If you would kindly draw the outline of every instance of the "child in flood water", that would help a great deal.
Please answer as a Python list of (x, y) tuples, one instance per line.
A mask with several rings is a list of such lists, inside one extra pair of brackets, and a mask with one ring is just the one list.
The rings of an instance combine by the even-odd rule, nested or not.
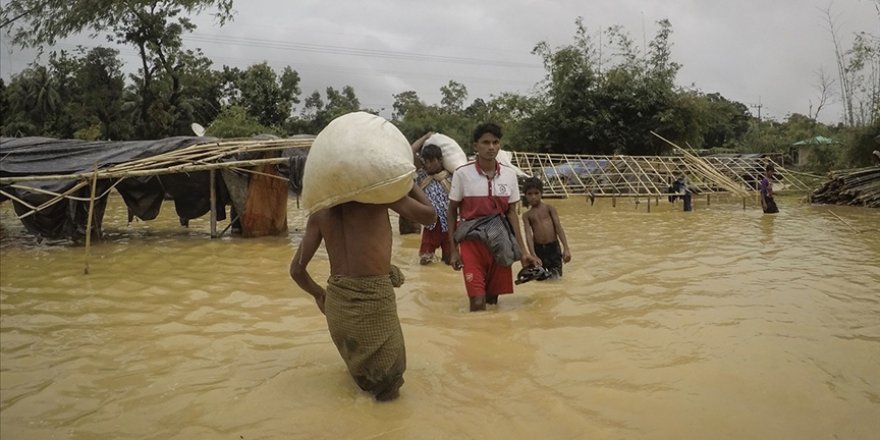
[(543, 185), (540, 179), (532, 177), (525, 180), (523, 187), (523, 192), (530, 208), (522, 214), (525, 231), (525, 240), (531, 253), (540, 259), (544, 268), (550, 271), (554, 278), (562, 277), (562, 264), (570, 262), (571, 256), (565, 234), (561, 224), (555, 207), (542, 202)]
[(436, 249), (441, 247), (441, 261), (446, 264), (450, 264), (450, 249), (451, 245), (448, 235), (447, 217), (448, 197), (451, 184), (451, 175), (443, 168), (441, 147), (430, 144), (421, 148), (420, 157), (424, 166), (417, 171), (416, 178), (416, 183), (425, 193), (433, 206), (438, 217), (437, 223), (423, 227), (421, 242), (419, 251), (420, 261), (422, 265), (430, 264), (434, 259)]

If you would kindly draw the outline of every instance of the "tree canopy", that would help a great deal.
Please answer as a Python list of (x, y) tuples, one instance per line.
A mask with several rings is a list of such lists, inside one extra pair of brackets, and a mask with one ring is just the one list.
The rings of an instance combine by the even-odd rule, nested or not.
[[(140, 59), (134, 72), (128, 75), (116, 49), (97, 47), (51, 52), (46, 63), (33, 63), (6, 82), (0, 78), (0, 133), (15, 136), (33, 135), (89, 139), (130, 139), (189, 134), (192, 121), (208, 127), (208, 134), (219, 136), (247, 136), (260, 133), (284, 135), (320, 132), (332, 119), (352, 111), (380, 112), (363, 107), (352, 85), (330, 86), (301, 97), (300, 76), (292, 66), (274, 67), (265, 61), (245, 67), (216, 66), (197, 48), (185, 48), (180, 36), (196, 28), (188, 16), (211, 11), (222, 25), (232, 17), (232, 0), (172, 1), (51, 1), (28, 0), (12, 2), (0, 14), (0, 23), (12, 23), (11, 35), (17, 44), (42, 48), (77, 32), (107, 35), (109, 40), (134, 47)], [(652, 131), (681, 145), (724, 151), (788, 153), (792, 142), (818, 134), (835, 137), (853, 147), (846, 151), (831, 151), (822, 159), (826, 164), (859, 165), (870, 159), (860, 151), (871, 148), (880, 129), (875, 110), (859, 112), (857, 129), (824, 126), (809, 115), (792, 114), (781, 121), (754, 118), (747, 106), (718, 94), (675, 85), (680, 65), (673, 61), (672, 24), (667, 20), (658, 20), (653, 38), (640, 48), (621, 26), (601, 30), (601, 47), (578, 17), (571, 42), (557, 47), (538, 41), (532, 53), (541, 59), (546, 75), (531, 94), (502, 93), (471, 99), (467, 85), (454, 80), (439, 84), (440, 102), (426, 104), (415, 89), (394, 93), (391, 119), (410, 140), (432, 130), (451, 136), (468, 150), (472, 127), (487, 120), (501, 124), (504, 130), (504, 149), (558, 153), (652, 155), (669, 153), (669, 146), (652, 135)], [(864, 78), (877, 53), (875, 40), (863, 34), (844, 58), (849, 87), (867, 94), (870, 90)]]

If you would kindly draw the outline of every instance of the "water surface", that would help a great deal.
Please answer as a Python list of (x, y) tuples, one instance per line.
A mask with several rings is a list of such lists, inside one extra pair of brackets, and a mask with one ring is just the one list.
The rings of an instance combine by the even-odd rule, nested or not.
[[(361, 392), (348, 375), (313, 301), (290, 281), (286, 268), (300, 238), (305, 219), (291, 200), (288, 236), (275, 238), (210, 240), (206, 219), (193, 220), (189, 229), (180, 228), (169, 204), (156, 221), (128, 223), (119, 197), (108, 205), (104, 241), (91, 247), (90, 275), (82, 275), (86, 257), (82, 246), (40, 244), (24, 232), (7, 203), (0, 206), (0, 433), (2, 439), (195, 439), (365, 439), (468, 438), (489, 439), (672, 438), (877, 439), (880, 419), (880, 211), (848, 207), (808, 206), (791, 197), (780, 202), (781, 214), (767, 217), (750, 201), (746, 211), (737, 200), (696, 200), (694, 212), (683, 212), (664, 201), (650, 211), (630, 200), (599, 200), (592, 207), (582, 199), (554, 200), (574, 254), (562, 280), (526, 283), (486, 313), (469, 313), (461, 274), (441, 265), (419, 266), (417, 235), (394, 236), (393, 259), (409, 278), (396, 294), (409, 357), (401, 399), (382, 405)], [(326, 280), (328, 265), (322, 248), (311, 267), (316, 279)]]

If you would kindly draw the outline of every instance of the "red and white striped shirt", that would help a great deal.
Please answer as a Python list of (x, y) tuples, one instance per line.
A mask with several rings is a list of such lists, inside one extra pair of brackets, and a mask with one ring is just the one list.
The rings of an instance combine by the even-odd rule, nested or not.
[(466, 220), (501, 213), (506, 213), (509, 205), (520, 201), (520, 195), (516, 173), (513, 169), (496, 161), (496, 171), (494, 177), (490, 179), (480, 168), (477, 161), (473, 161), (461, 166), (454, 172), (449, 196), (450, 200), (460, 202), (459, 209), (459, 216), (462, 220)]

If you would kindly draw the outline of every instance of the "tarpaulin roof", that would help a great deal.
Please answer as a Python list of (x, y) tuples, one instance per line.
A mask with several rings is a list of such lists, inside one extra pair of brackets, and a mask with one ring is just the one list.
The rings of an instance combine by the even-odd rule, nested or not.
[(171, 198), (182, 225), (209, 212), (212, 188), (209, 168), (220, 171), (214, 181), (217, 220), (225, 220), (225, 207), (230, 201), (238, 215), (244, 215), (250, 175), (236, 170), (250, 166), (273, 166), (279, 177), (289, 176), (289, 188), (298, 193), (301, 188), (301, 178), (307, 149), (314, 136), (298, 136), (284, 139), (262, 136), (246, 139), (223, 140), (209, 137), (186, 136), (144, 141), (92, 141), (56, 139), (41, 137), (15, 138), (0, 138), (0, 202), (11, 199), (16, 213), (30, 232), (49, 238), (82, 238), (87, 228), (89, 206), (91, 179), (95, 179), (95, 200), (92, 233), (94, 238), (100, 237), (103, 213), (109, 191), (116, 188), (128, 208), (129, 221), (135, 217), (149, 221), (157, 216), (164, 200)]
[(826, 137), (819, 135), (821, 136), (816, 136), (812, 138), (806, 139), (796, 142), (792, 144), (793, 146), (810, 145), (814, 145), (827, 144), (825, 145), (833, 144), (837, 144), (838, 142), (831, 138)]
[[(0, 138), (0, 177), (45, 176), (86, 172), (159, 155), (200, 143), (212, 142), (215, 138), (193, 137), (178, 137), (145, 141), (96, 141), (68, 140), (39, 137)], [(143, 220), (150, 220), (156, 217), (165, 198), (171, 195), (182, 224), (210, 211), (210, 186), (207, 172), (199, 172), (133, 177), (122, 179), (102, 179), (97, 182), (93, 234), (100, 238), (103, 213), (107, 201), (106, 192), (115, 187), (126, 203), (130, 218), (137, 217)], [(42, 180), (19, 184), (0, 184), (0, 201), (12, 199), (14, 210), (28, 230), (42, 237), (79, 239), (85, 236), (88, 204), (74, 199), (62, 199), (52, 194), (65, 194), (82, 199), (90, 196), (90, 188), (74, 180)], [(224, 207), (228, 200), (226, 187), (219, 181), (216, 185), (217, 194), (218, 219), (225, 218)]]
[(124, 163), (173, 151), (195, 144), (213, 141), (216, 138), (194, 137), (187, 136), (154, 140), (132, 141), (96, 141), (68, 140), (39, 137), (12, 138), (0, 137), (0, 177), (76, 173)]

